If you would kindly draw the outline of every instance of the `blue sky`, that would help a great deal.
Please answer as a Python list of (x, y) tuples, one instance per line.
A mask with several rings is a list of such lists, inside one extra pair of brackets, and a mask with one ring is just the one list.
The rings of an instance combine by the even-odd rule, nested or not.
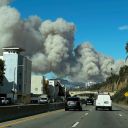
[(70, 22), (73, 22), (76, 26), (75, 41), (75, 46), (86, 41), (90, 41), (92, 45), (97, 51), (114, 58), (117, 60), (119, 59), (123, 59), (126, 57), (125, 48), (125, 44), (128, 40), (128, 0), (14, 0), (14, 1), (11, 5), (16, 8), (18, 9), (21, 14), (21, 17), (24, 19), (32, 15), (38, 15), (43, 20), (49, 19), (54, 20), (55, 20), (60, 17), (61, 17)]

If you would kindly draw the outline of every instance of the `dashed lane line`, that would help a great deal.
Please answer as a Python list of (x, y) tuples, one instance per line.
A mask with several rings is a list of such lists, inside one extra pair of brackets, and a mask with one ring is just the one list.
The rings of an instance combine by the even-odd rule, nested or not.
[(73, 128), (77, 126), (79, 123), (80, 122), (76, 122), (76, 123), (72, 125)]
[(89, 113), (85, 113), (85, 116), (89, 115), (87, 114)]
[[(73, 128), (77, 126), (80, 122), (77, 122), (73, 124), (72, 127)], [(86, 116), (88, 115), (88, 113), (85, 113), (84, 115), (79, 118), (81, 119), (85, 118), (83, 117)]]
[(122, 114), (117, 114), (121, 117), (122, 117)]

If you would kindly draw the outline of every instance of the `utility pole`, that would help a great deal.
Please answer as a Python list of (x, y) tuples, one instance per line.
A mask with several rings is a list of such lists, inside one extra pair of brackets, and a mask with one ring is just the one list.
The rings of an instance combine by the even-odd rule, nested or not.
[(113, 68), (111, 68), (111, 78), (112, 90), (111, 90), (113, 93), (114, 89), (114, 84), (112, 80), (113, 78)]

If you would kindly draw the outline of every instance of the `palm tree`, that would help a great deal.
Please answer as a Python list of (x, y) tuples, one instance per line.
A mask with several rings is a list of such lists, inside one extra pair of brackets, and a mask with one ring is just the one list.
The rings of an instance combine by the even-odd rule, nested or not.
[[(128, 52), (128, 42), (127, 42), (125, 47), (126, 53), (127, 54)], [(125, 63), (127, 61), (128, 57), (128, 55), (127, 55), (125, 60)]]

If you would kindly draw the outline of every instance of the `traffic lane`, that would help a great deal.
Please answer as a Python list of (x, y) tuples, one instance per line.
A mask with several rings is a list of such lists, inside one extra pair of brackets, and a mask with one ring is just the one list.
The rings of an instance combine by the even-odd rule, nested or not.
[(13, 128), (36, 128), (34, 127), (39, 128), (71, 128), (75, 122), (76, 122), (82, 119), (86, 112), (87, 113), (88, 113), (92, 111), (92, 107), (88, 106), (83, 105), (85, 106), (83, 106), (83, 111), (70, 111), (58, 110), (53, 112), (45, 113), (39, 115), (33, 116), (30, 118), (30, 117), (17, 120), (8, 122), (7, 121), (5, 125), (3, 122), (3, 124), (0, 128), (10, 127)]
[(97, 111), (96, 112), (94, 108), (93, 111), (88, 114), (89, 115), (84, 116), (84, 118), (78, 123), (76, 127), (79, 128), (86, 128), (84, 127), (89, 128), (128, 128), (128, 115), (120, 108), (113, 106), (113, 110), (112, 111), (104, 110), (101, 109)]

